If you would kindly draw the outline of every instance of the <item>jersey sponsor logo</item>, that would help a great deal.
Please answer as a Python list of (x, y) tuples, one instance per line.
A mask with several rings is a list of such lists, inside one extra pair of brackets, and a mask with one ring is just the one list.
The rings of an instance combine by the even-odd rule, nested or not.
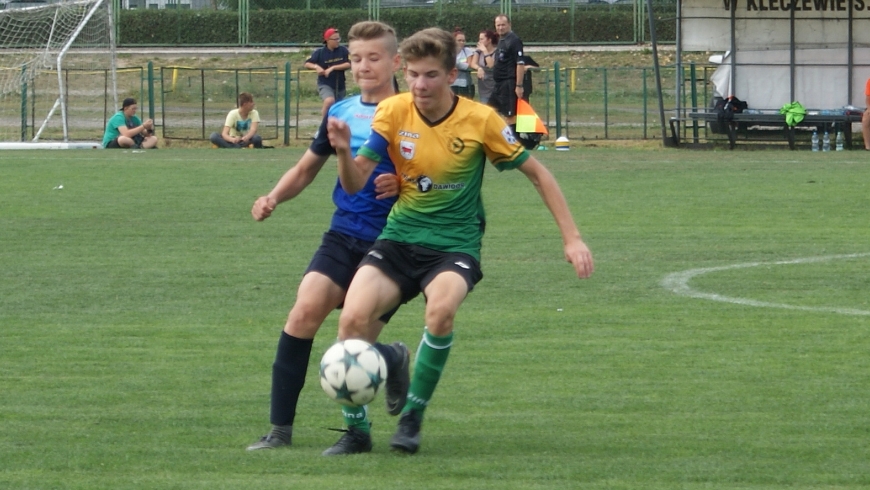
[(501, 133), (504, 138), (509, 144), (514, 145), (518, 142), (513, 132), (509, 126), (505, 126)]
[(451, 141), (451, 151), (456, 154), (460, 154), (465, 148), (465, 145), (461, 138), (457, 137)]
[(420, 137), (419, 133), (414, 133), (402, 130), (401, 129), (398, 133), (399, 136), (405, 137), (413, 139), (419, 139)]
[(403, 174), (401, 179), (406, 182), (413, 182), (419, 192), (426, 193), (435, 190), (449, 191), (456, 190), (460, 190), (465, 188), (467, 184), (463, 182), (455, 183), (437, 184), (428, 176), (424, 175), (417, 177), (413, 177)]
[(465, 188), (466, 184), (464, 183), (449, 183), (445, 184), (435, 184), (432, 186), (434, 190), (460, 190)]
[(360, 119), (365, 119), (369, 120), (373, 119), (373, 114), (367, 113), (356, 113), (353, 118)]
[(409, 160), (413, 158), (415, 154), (415, 143), (413, 142), (402, 140), (399, 145), (400, 151), (402, 157)]
[(417, 189), (421, 192), (425, 193), (430, 191), (433, 187), (433, 183), (431, 179), (427, 176), (421, 176), (416, 179), (416, 183)]

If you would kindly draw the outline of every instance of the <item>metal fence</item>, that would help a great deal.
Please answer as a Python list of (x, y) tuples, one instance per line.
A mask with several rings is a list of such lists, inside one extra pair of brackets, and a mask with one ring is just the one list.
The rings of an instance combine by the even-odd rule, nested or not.
[[(320, 124), (321, 103), (316, 90), (316, 72), (299, 69), (288, 72), (275, 67), (250, 69), (199, 69), (163, 66), (160, 70), (161, 102), (157, 116), (165, 138), (205, 140), (212, 131), (219, 131), (227, 111), (233, 107), (239, 91), (248, 91), (254, 95), (261, 118), (261, 135), (287, 145), (292, 140), (309, 140)], [(580, 140), (624, 140), (657, 138), (660, 127), (652, 68), (561, 67), (557, 65), (533, 71), (533, 88), (529, 101), (550, 130), (552, 139), (561, 135)], [(676, 107), (675, 90), (665, 90), (665, 104), (669, 107)], [(662, 72), (664, 77), (674, 77), (674, 69), (666, 67)], [(401, 75), (397, 73), (400, 90), (407, 90)], [(357, 90), (349, 80), (348, 92), (353, 95)]]
[[(533, 93), (532, 102), (549, 127), (555, 128), (557, 136), (564, 135), (572, 139), (590, 140), (603, 139), (655, 139), (661, 127), (658, 116), (654, 74), (652, 67), (628, 67), (620, 68), (598, 67), (555, 67), (546, 71), (536, 77), (554, 91), (562, 83), (562, 95), (557, 98), (554, 94), (536, 94), (546, 99), (540, 101)], [(663, 96), (666, 107), (675, 107), (675, 91), (663, 88)], [(673, 76), (673, 68), (664, 67), (662, 71), (663, 76)], [(542, 116), (537, 106), (545, 103), (547, 114)], [(557, 70), (559, 71), (560, 83), (554, 83)]]
[(279, 106), (281, 95), (278, 88), (285, 82), (277, 67), (208, 69), (174, 66), (160, 68), (157, 82), (160, 92), (160, 98), (157, 121), (163, 138), (191, 140), (206, 140), (212, 132), (221, 132), (228, 111), (235, 108), (240, 92), (252, 93), (260, 118), (258, 133), (265, 139), (277, 141), (280, 129), (284, 122)]
[[(206, 141), (212, 132), (220, 132), (228, 111), (236, 107), (237, 95), (243, 91), (253, 94), (261, 119), (259, 133), (273, 144), (290, 144), (295, 140), (308, 141), (320, 125), (321, 101), (316, 90), (316, 72), (292, 68), (288, 62), (282, 67), (234, 68), (202, 68), (178, 66), (155, 67), (150, 63), (144, 67), (119, 69), (118, 87), (128, 87), (118, 94), (119, 98), (134, 97), (139, 100), (139, 117), (154, 119), (159, 137), (169, 140)], [(550, 130), (550, 140), (562, 135), (574, 140), (624, 140), (657, 139), (660, 133), (653, 68), (649, 67), (623, 68), (597, 67), (561, 67), (556, 64), (532, 71), (533, 87), (529, 102)], [(68, 113), (71, 141), (100, 141), (106, 122), (117, 109), (110, 100), (106, 73), (69, 70), (65, 75), (69, 81)], [(45, 113), (57, 96), (49, 92), (52, 87), (35, 84), (28, 91), (26, 111), (16, 99), (0, 107), (0, 133), (6, 141), (28, 141), (42, 120), (32, 114)], [(59, 121), (41, 136), (41, 140), (56, 140), (62, 137)], [(676, 107), (676, 89), (663, 88), (665, 107)], [(674, 67), (662, 67), (662, 78), (674, 80)], [(407, 90), (401, 73), (397, 73), (400, 90)], [(348, 94), (359, 92), (349, 79)]]
[[(74, 69), (64, 69), (61, 73), (64, 80), (66, 111), (70, 141), (101, 141), (108, 119), (120, 109), (115, 106), (110, 70)], [(19, 92), (0, 97), (0, 141), (31, 141), (36, 135), (58, 98), (57, 71), (46, 70), (42, 74), (23, 86)], [(142, 67), (117, 69), (118, 87), (128, 87), (123, 91), (119, 91), (118, 98), (133, 97), (140, 100), (141, 94), (145, 94), (147, 81)], [(63, 140), (63, 123), (60, 109), (56, 109), (39, 136), (41, 140)]]

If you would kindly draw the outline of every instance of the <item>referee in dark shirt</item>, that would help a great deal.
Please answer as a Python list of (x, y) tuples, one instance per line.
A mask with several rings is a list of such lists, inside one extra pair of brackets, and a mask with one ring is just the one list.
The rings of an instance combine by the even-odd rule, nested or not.
[(506, 120), (516, 134), (516, 117), (517, 99), (523, 97), (523, 80), (525, 69), (523, 58), (523, 44), (519, 37), (511, 30), (511, 23), (506, 15), (502, 14), (495, 17), (495, 28), (500, 37), (496, 50), (495, 63), (493, 68), (494, 90), (489, 102)]

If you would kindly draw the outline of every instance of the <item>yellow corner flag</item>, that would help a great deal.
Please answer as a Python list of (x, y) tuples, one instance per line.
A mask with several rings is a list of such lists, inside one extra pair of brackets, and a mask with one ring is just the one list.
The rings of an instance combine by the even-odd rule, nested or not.
[(523, 99), (518, 99), (517, 104), (516, 131), (519, 133), (535, 133), (548, 135), (548, 131), (546, 127), (528, 102)]

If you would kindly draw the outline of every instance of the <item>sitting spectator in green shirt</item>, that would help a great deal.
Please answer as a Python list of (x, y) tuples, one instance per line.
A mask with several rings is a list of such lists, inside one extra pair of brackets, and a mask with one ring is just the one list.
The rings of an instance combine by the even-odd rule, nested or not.
[(154, 134), (154, 125), (152, 119), (147, 119), (144, 123), (135, 115), (138, 107), (135, 98), (125, 98), (122, 104), (122, 108), (108, 120), (102, 143), (104, 148), (140, 148), (147, 149), (156, 147), (158, 139)]

